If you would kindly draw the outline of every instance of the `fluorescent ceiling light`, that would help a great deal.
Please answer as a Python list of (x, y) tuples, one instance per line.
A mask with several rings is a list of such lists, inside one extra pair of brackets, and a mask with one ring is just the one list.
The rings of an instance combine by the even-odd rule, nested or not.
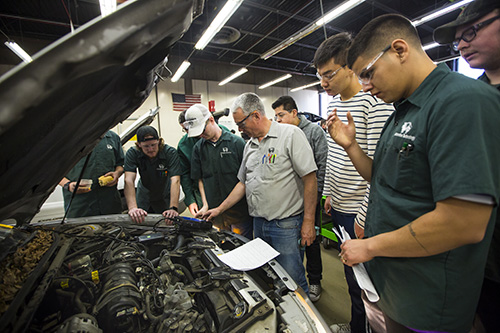
[(433, 12), (413, 21), (412, 22), (412, 23), (415, 27), (432, 20), (438, 17), (442, 16), (459, 8), (466, 5), (474, 0), (463, 0), (446, 7)]
[(291, 89), (290, 92), (300, 91), (301, 90), (317, 85), (321, 83), (321, 81), (317, 81), (319, 82), (314, 82), (306, 85)]
[(224, 6), (220, 11), (197, 43), (196, 42), (195, 48), (199, 50), (203, 50), (206, 46), (212, 39), (215, 35), (224, 25), (238, 8), (244, 0), (228, 0)]
[(102, 18), (116, 11), (117, 5), (116, 0), (99, 0)]
[(191, 64), (189, 61), (185, 60), (180, 66), (174, 75), (171, 79), (171, 82), (177, 82), (182, 76), (189, 67)]
[(12, 41), (6, 41), (4, 44), (8, 47), (18, 56), (25, 62), (28, 63), (32, 61), (32, 59), (29, 54), (22, 49), (16, 42)]
[(342, 15), (353, 8), (365, 1), (363, 0), (348, 0), (350, 1), (346, 1), (333, 9), (318, 20), (315, 23), (318, 27), (323, 25)]
[(259, 86), (259, 89), (264, 89), (277, 83), (283, 81), (292, 77), (292, 75), (291, 74), (287, 74), (285, 75), (263, 85)]
[(320, 18), (315, 22), (310, 24), (289, 37), (274, 47), (265, 52), (261, 54), (260, 58), (266, 60), (301, 39), (305, 37), (319, 28), (323, 25), (331, 21), (345, 13), (351, 9), (365, 1), (366, 0), (350, 0), (344, 2)]
[(222, 86), (249, 71), (248, 70), (247, 68), (242, 68), (236, 72), (222, 81), (217, 85)]
[(431, 43), (428, 44), (424, 45), (423, 46), (423, 50), (426, 51), (430, 49), (435, 48), (441, 46), (441, 45), (435, 42)]

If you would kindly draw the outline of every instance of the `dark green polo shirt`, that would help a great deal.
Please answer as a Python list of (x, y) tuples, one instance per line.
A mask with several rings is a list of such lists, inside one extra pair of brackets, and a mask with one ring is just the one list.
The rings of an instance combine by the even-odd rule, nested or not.
[(201, 197), (199, 193), (198, 186), (197, 182), (191, 179), (190, 172), (191, 157), (194, 145), (199, 141), (200, 137), (196, 137), (190, 138), (186, 133), (181, 139), (178, 144), (177, 151), (179, 155), (180, 166), (181, 170), (181, 184), (185, 197), (184, 202), (186, 207), (195, 202), (201, 207), (202, 203)]
[[(75, 195), (69, 212), (67, 216), (72, 217), (94, 216), (98, 215), (117, 214), (122, 213), (121, 199), (116, 186), (110, 187), (105, 186), (101, 187), (98, 182), (98, 178), (110, 171), (115, 171), (116, 166), (123, 166), (124, 160), (124, 155), (119, 136), (112, 131), (108, 131), (96, 146), (91, 153), (89, 161), (81, 179), (93, 179), (93, 184), (90, 192)], [(70, 181), (77, 181), (85, 162), (86, 157), (80, 160), (69, 172), (66, 176)], [(63, 189), (64, 204), (66, 210), (72, 194), (70, 191)]]
[(138, 169), (141, 178), (138, 184), (137, 189), (136, 198), (138, 207), (156, 213), (161, 213), (170, 207), (170, 178), (181, 174), (179, 159), (177, 152), (173, 147), (165, 144), (156, 157), (151, 159), (136, 147), (130, 148), (127, 152), (125, 158), (125, 172), (134, 172)]
[[(195, 180), (202, 179), (208, 203), (210, 208), (214, 208), (221, 204), (230, 193), (239, 181), (237, 176), (243, 156), (243, 152), (245, 143), (241, 137), (234, 135), (228, 131), (223, 129), (220, 139), (215, 143), (202, 139), (194, 146), (193, 151), (191, 165), (191, 178)], [(246, 202), (243, 198), (234, 208), (238, 209), (246, 205)]]
[[(500, 283), (500, 214), (497, 213), (497, 221), (495, 227), (488, 257), (485, 270), (485, 278)], [(478, 79), (479, 80), (489, 84), (500, 92), (500, 84), (492, 85), (484, 72)], [(500, 110), (497, 111), (500, 112)]]
[(365, 235), (369, 237), (401, 228), (424, 214), (433, 210), (437, 202), (454, 196), (474, 194), (489, 195), (496, 203), (483, 241), (433, 256), (420, 258), (389, 258), (377, 257), (366, 264), (368, 271), (381, 298), (378, 304), (385, 314), (400, 323), (413, 329), (449, 332), (468, 332), (471, 327), (482, 282), (485, 262), (493, 230), (500, 190), (500, 132), (498, 128), (500, 121), (500, 96), (490, 87), (485, 84), (450, 71), (445, 65), (439, 65), (423, 82), (408, 99), (395, 104), (396, 110), (387, 121), (374, 155), (370, 198), (366, 222)]

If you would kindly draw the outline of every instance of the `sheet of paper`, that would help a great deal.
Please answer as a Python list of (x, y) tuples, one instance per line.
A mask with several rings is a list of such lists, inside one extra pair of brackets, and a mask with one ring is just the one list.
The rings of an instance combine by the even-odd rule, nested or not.
[(265, 264), (279, 255), (277, 251), (259, 237), (231, 251), (219, 256), (219, 259), (234, 270), (245, 271), (257, 268)]
[[(380, 299), (378, 294), (362, 262), (352, 267), (357, 281), (361, 289), (365, 291), (367, 298), (372, 302), (376, 302)], [(334, 228), (332, 229), (342, 243), (347, 240), (351, 239), (349, 234), (345, 230), (343, 226), (339, 226), (341, 234)]]

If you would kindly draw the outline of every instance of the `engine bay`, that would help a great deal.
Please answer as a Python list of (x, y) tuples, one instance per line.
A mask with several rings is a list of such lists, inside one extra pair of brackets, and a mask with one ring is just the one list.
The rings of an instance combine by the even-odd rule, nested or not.
[(178, 217), (173, 226), (166, 226), (162, 219), (153, 224), (101, 223), (37, 227), (31, 231), (35, 233), (48, 232), (53, 235), (53, 243), (40, 261), (41, 266), (33, 270), (23, 287), (2, 317), (0, 331), (61, 332), (257, 332), (267, 331), (276, 332), (294, 331), (293, 327), (311, 327), (311, 331), (316, 331), (315, 324), (310, 320), (307, 307), (300, 294), (287, 288), (286, 281), (274, 268), (278, 263), (269, 263), (257, 269), (246, 272), (235, 271), (218, 260), (218, 255), (231, 250), (245, 243), (245, 239), (233, 233), (216, 231), (209, 222)]

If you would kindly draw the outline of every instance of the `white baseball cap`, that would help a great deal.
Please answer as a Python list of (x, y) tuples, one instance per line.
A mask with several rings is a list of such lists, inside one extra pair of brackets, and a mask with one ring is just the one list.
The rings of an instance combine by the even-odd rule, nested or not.
[(185, 118), (186, 120), (183, 124), (184, 128), (188, 131), (188, 137), (195, 137), (200, 136), (203, 132), (205, 128), (205, 123), (210, 117), (210, 113), (207, 107), (201, 104), (195, 104), (188, 108), (185, 114)]

